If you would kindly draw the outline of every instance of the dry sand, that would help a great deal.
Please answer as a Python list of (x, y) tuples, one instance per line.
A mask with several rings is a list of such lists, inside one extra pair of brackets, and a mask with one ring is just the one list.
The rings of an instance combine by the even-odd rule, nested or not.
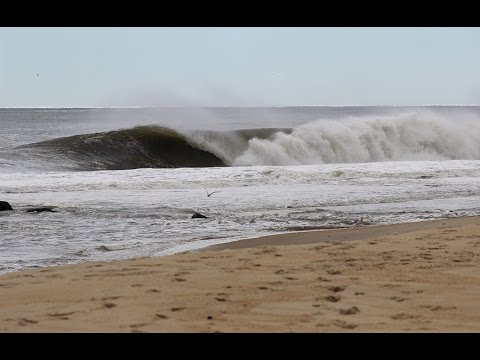
[(251, 239), (198, 251), (154, 258), (63, 266), (0, 275), (0, 332), (480, 332), (480, 216), (385, 226), (371, 226), (342, 230), (314, 231)]

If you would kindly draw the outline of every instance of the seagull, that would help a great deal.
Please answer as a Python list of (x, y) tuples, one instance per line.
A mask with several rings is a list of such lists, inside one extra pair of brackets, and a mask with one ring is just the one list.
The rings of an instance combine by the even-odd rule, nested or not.
[(207, 197), (209, 197), (215, 193), (220, 192), (218, 191), (214, 191), (210, 193), (208, 191), (205, 187), (202, 186), (205, 190), (207, 194)]

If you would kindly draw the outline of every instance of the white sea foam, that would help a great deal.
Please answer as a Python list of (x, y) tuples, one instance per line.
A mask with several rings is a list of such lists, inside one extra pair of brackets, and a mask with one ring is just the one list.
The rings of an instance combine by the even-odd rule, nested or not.
[[(288, 165), (338, 163), (354, 163), (409, 160), (431, 160), (480, 159), (480, 119), (448, 119), (429, 112), (414, 112), (393, 116), (365, 117), (331, 121), (323, 120), (302, 125), (294, 129), (292, 133), (277, 132), (271, 139), (252, 138), (248, 143), (247, 149), (239, 156), (232, 160), (232, 165)], [(218, 143), (213, 143), (210, 148), (216, 155), (231, 160), (232, 149), (218, 150)]]
[[(15, 210), (0, 213), (2, 248), (0, 255), (0, 272), (39, 266), (77, 262), (117, 259), (165, 254), (243, 238), (276, 233), (308, 227), (336, 227), (353, 226), (360, 219), (375, 224), (432, 219), (451, 216), (480, 214), (480, 160), (457, 161), (407, 161), (352, 164), (336, 164), (289, 166), (261, 166), (217, 168), (142, 169), (113, 171), (12, 173), (0, 173), (0, 198), (11, 203)], [(56, 213), (25, 213), (28, 207), (55, 206)], [(206, 214), (208, 219), (189, 219), (195, 210)], [(219, 191), (210, 197), (206, 196), (203, 185), (210, 191)], [(103, 245), (113, 251), (101, 251)]]

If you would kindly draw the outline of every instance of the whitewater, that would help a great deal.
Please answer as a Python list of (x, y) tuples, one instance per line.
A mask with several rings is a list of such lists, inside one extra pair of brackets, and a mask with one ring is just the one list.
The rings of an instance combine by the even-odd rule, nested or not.
[[(164, 255), (244, 238), (292, 231), (335, 228), (416, 221), (480, 214), (480, 109), (476, 107), (286, 107), (282, 108), (124, 109), (0, 109), (0, 200), (9, 202), (15, 210), (0, 212), (0, 272), (72, 263)], [(56, 212), (28, 213), (28, 207), (50, 207)], [(206, 215), (207, 219), (190, 219), (194, 211)], [(204, 187), (216, 193), (208, 198)]]

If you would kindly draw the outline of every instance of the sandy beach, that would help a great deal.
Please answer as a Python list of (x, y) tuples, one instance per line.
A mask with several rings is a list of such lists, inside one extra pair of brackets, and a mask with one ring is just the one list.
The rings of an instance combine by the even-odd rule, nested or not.
[(396, 225), (359, 227), (348, 229), (300, 232), (239, 241), (196, 251), (155, 258), (61, 266), (0, 275), (0, 332), (480, 332), (480, 217), (466, 217)]

